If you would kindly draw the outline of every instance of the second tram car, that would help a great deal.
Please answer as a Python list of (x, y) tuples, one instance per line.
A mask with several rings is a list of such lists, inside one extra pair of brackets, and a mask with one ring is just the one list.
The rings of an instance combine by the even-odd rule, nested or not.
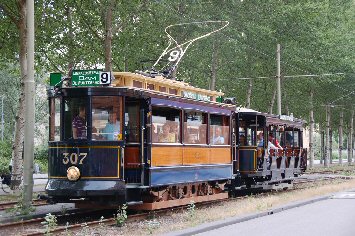
[[(49, 92), (50, 122), (49, 157), (49, 180), (45, 189), (51, 202), (73, 202), (82, 207), (92, 203), (108, 206), (115, 206), (126, 203), (137, 209), (150, 210), (188, 204), (192, 201), (197, 202), (227, 198), (229, 193), (243, 189), (267, 189), (291, 187), (293, 178), (303, 172), (307, 165), (307, 152), (302, 146), (302, 135), (303, 121), (287, 116), (278, 117), (248, 109), (239, 109), (234, 105), (217, 102), (222, 93), (193, 87), (183, 82), (167, 79), (161, 76), (136, 73), (118, 72), (113, 73), (114, 80), (107, 86), (98, 86), (84, 76), (95, 72), (76, 71), (83, 76), (76, 81), (75, 70), (69, 81), (57, 83)], [(67, 84), (59, 89), (58, 84)], [(277, 150), (271, 147), (278, 143)]]

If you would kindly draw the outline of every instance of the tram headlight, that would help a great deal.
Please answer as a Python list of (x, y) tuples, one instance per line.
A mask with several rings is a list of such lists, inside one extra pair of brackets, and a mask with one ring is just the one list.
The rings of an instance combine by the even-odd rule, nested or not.
[(76, 167), (74, 166), (72, 166), (68, 168), (67, 171), (67, 176), (68, 180), (73, 181), (75, 181), (79, 179), (80, 175), (80, 170)]

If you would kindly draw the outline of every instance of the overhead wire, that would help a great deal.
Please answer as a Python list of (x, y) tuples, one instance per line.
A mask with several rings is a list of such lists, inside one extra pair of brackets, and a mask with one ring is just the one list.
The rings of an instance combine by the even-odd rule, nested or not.
[[(276, 60), (276, 58), (274, 54), (273, 56), (247, 44), (239, 39), (232, 37), (228, 35), (222, 31), (221, 34), (231, 40), (234, 40), (240, 43), (258, 53), (261, 55), (265, 56), (272, 59), (272, 60)], [(299, 71), (302, 71), (307, 74), (310, 74), (308, 70), (303, 69), (291, 63), (286, 60), (282, 60), (281, 63)], [(286, 76), (284, 74), (283, 78), (287, 78), (308, 77), (318, 77), (316, 75), (311, 75), (308, 76), (306, 75)], [(330, 81), (330, 84), (332, 84), (338, 88), (344, 91), (348, 92), (350, 91), (346, 89), (336, 83), (336, 81)], [(326, 73), (319, 75), (318, 76), (322, 77), (322, 76), (337, 75), (345, 75), (345, 73)], [(255, 77), (259, 79), (276, 78), (275, 77), (271, 76), (261, 76), (259, 77)], [(179, 15), (181, 15), (181, 14), (170, 6), (168, 5), (164, 5), (166, 6), (173, 11)], [(190, 17), (186, 17), (186, 15), (183, 16), (184, 20), (189, 19), (187, 20), (197, 21), (197, 20)], [(253, 78), (237, 78), (239, 79), (243, 79), (247, 80)], [(349, 92), (348, 96), (352, 94), (353, 94), (353, 92)], [(341, 99), (336, 99), (337, 101)], [(346, 96), (341, 96), (344, 97)]]

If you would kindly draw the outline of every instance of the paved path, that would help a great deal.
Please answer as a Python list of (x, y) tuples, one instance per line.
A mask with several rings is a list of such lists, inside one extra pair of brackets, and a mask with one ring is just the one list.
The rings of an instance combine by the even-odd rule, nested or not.
[[(291, 205), (285, 206), (289, 210), (276, 210), (274, 214), (266, 215), (256, 214), (253, 216), (248, 215), (244, 220), (240, 218), (228, 219), (224, 221), (216, 222), (170, 234), (171, 235), (179, 235), (220, 236), (220, 235), (227, 236), (241, 235), (256, 236), (270, 235), (273, 236), (316, 236), (320, 235), (325, 236), (355, 236), (355, 226), (354, 222), (355, 216), (355, 189), (335, 194), (330, 197), (324, 197), (307, 204), (299, 204), (298, 208)], [(233, 222), (230, 224), (227, 222)]]
[[(34, 181), (34, 185), (33, 192), (44, 192), (46, 184), (47, 184), (48, 178), (48, 174), (35, 174), (33, 175)], [(0, 187), (0, 195), (4, 195), (13, 194), (9, 191), (11, 190), (6, 186), (4, 188), (6, 192), (4, 192)], [(6, 193), (9, 192), (11, 193)]]

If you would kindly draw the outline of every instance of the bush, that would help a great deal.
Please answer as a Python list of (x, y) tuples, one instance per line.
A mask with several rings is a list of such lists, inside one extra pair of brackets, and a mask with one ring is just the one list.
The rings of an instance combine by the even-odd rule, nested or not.
[(11, 158), (12, 153), (12, 149), (11, 142), (9, 141), (0, 141), (0, 173), (9, 173), (9, 169), (8, 169)]
[(47, 145), (43, 145), (35, 148), (34, 159), (34, 163), (37, 163), (40, 167), (40, 172), (44, 173), (47, 172), (48, 168), (48, 147)]

